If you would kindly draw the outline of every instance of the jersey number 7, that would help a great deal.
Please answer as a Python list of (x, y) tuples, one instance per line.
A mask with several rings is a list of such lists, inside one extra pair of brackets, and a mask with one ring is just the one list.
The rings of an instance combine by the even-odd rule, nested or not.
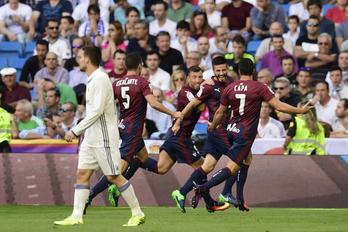
[(240, 99), (239, 111), (239, 115), (244, 115), (245, 99), (246, 101), (246, 94), (237, 94), (234, 96), (238, 99)]

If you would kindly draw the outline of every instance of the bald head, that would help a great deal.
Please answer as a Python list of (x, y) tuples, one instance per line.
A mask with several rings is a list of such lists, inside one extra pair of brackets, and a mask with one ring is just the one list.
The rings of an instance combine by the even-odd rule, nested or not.
[(258, 73), (257, 77), (257, 81), (258, 81), (267, 85), (268, 86), (270, 86), (272, 84), (273, 76), (271, 72), (268, 68), (263, 68), (265, 69), (261, 69)]

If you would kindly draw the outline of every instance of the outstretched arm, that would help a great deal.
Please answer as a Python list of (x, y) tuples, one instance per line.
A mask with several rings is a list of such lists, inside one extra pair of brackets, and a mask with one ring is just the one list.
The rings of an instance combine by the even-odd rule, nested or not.
[(294, 107), (290, 105), (280, 101), (278, 98), (274, 97), (269, 101), (269, 102), (271, 106), (277, 110), (285, 113), (296, 114), (304, 114), (314, 107), (309, 105), (310, 102), (305, 105), (301, 108), (297, 107)]
[(181, 118), (182, 116), (183, 115), (179, 112), (173, 112), (166, 108), (162, 103), (158, 102), (156, 98), (151, 94), (149, 94), (145, 96), (145, 98), (152, 108), (153, 108), (161, 112), (169, 115), (174, 118)]

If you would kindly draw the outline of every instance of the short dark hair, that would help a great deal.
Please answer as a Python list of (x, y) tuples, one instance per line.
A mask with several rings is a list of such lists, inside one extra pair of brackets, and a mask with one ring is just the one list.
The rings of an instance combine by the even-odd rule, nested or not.
[(250, 76), (253, 75), (254, 71), (254, 65), (252, 61), (250, 59), (246, 58), (242, 58), (240, 62), (239, 63), (239, 71), (240, 75), (246, 75)]
[(195, 65), (193, 66), (188, 69), (188, 75), (192, 72), (203, 72), (203, 71), (199, 66)]
[(132, 11), (136, 12), (139, 17), (140, 15), (140, 14), (139, 10), (135, 7), (128, 7), (125, 12), (127, 18), (128, 16)]
[(300, 20), (298, 16), (296, 15), (292, 15), (288, 17), (288, 23), (290, 19), (291, 21), (291, 19), (295, 20), (298, 25), (300, 22)]
[(147, 21), (143, 19), (140, 20), (134, 24), (140, 24), (144, 26), (145, 26), (145, 29), (146, 27), (149, 31), (149, 25), (148, 21)]
[(324, 84), (325, 85), (327, 90), (329, 91), (329, 86), (328, 82), (324, 81), (325, 80), (319, 80), (321, 81), (317, 81), (317, 84), (316, 82), (315, 87), (319, 84)]
[(99, 66), (101, 62), (101, 50), (97, 47), (91, 46), (93, 47), (85, 47), (83, 48), (84, 54), (84, 56), (86, 56), (90, 59), (91, 63), (95, 66)]
[(342, 101), (343, 101), (344, 105), (344, 109), (348, 109), (348, 99), (344, 98), (343, 98), (339, 100)]
[(329, 70), (329, 72), (336, 71), (340, 71), (341, 74), (342, 72), (342, 70), (339, 66), (335, 65), (333, 66), (331, 66)]
[(284, 60), (289, 60), (289, 59), (293, 61), (294, 65), (295, 63), (295, 62), (294, 58), (290, 55), (286, 55), (282, 57), (281, 58), (281, 64), (282, 64)]
[(74, 24), (74, 20), (72, 16), (68, 15), (64, 15), (66, 16), (62, 16), (61, 19), (67, 19), (69, 23), (70, 24)]
[(190, 25), (186, 20), (182, 20), (178, 22), (176, 27), (177, 31), (179, 29), (185, 29), (189, 31), (190, 29)]
[(99, 15), (100, 15), (100, 9), (98, 4), (93, 4), (89, 5), (87, 9), (87, 13), (90, 14), (92, 11)]
[(113, 54), (113, 60), (115, 58), (117, 53), (122, 54), (126, 54), (124, 50), (120, 49), (116, 49), (116, 50)]
[(234, 36), (232, 40), (232, 42), (234, 42), (238, 44), (242, 44), (245, 48), (246, 44), (246, 43), (245, 39), (240, 35), (238, 34)]
[(156, 35), (156, 40), (161, 36), (168, 36), (170, 40), (170, 36), (169, 32), (165, 31), (161, 31), (157, 33), (159, 34)]
[(307, 4), (307, 8), (308, 10), (310, 6), (315, 5), (319, 7), (321, 9), (322, 9), (322, 5), (321, 0), (309, 0)]
[(141, 57), (138, 53), (134, 52), (130, 53), (126, 55), (125, 65), (128, 71), (129, 70), (133, 70), (137, 69), (142, 62), (142, 58)]
[(169, 10), (168, 9), (168, 3), (162, 0), (159, 0), (155, 2), (155, 5), (160, 4), (162, 4), (164, 7), (165, 11)]
[(225, 57), (221, 56), (219, 56), (215, 57), (212, 61), (212, 65), (214, 66), (223, 64), (227, 64)]
[(147, 52), (147, 56), (156, 54), (158, 57), (159, 59), (159, 53), (158, 52), (154, 50), (151, 50)]
[(45, 40), (41, 39), (40, 39), (36, 42), (36, 46), (39, 45), (45, 46), (47, 49), (48, 52), (49, 48), (49, 42)]
[(55, 96), (60, 98), (61, 97), (61, 93), (58, 87), (53, 87), (55, 88), (51, 88), (47, 90), (47, 92), (50, 91), (54, 91), (54, 94)]
[(284, 39), (282, 35), (280, 34), (275, 34), (271, 36), (271, 41), (272, 43), (275, 38), (281, 38), (284, 42)]
[(59, 26), (60, 24), (60, 23), (59, 19), (55, 18), (48, 18), (45, 25), (47, 28), (49, 24), (49, 22), (54, 22), (58, 24)]

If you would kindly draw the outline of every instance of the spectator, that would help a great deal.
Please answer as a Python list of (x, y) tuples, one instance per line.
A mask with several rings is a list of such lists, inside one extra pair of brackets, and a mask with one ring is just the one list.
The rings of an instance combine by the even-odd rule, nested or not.
[(272, 108), (268, 102), (262, 102), (262, 104), (260, 112), (260, 118), (258, 126), (258, 137), (263, 138), (284, 138), (285, 136), (285, 130), (283, 124), (279, 121), (269, 116), (272, 111)]
[(113, 57), (113, 66), (114, 68), (108, 74), (112, 82), (116, 79), (121, 78), (125, 76), (127, 72), (125, 65), (125, 63), (126, 55), (124, 51), (120, 49), (118, 49), (114, 52)]
[(75, 30), (74, 25), (74, 21), (73, 17), (69, 16), (62, 16), (60, 20), (60, 25), (59, 29), (60, 33), (60, 37), (69, 41), (70, 45), (72, 43), (73, 39), (77, 37), (77, 33)]
[[(271, 51), (274, 50), (274, 46), (273, 48), (271, 41), (271, 38), (267, 38), (263, 40), (262, 41), (257, 50), (255, 56), (257, 61), (261, 59), (266, 53)], [(283, 34), (283, 30), (281, 24), (278, 22), (273, 22), (271, 25), (269, 33), (270, 33), (270, 36), (277, 35), (281, 35)], [(291, 54), (293, 54), (293, 50), (294, 48), (290, 39), (284, 39), (284, 47), (287, 52)]]
[(102, 22), (108, 23), (109, 21), (109, 17), (110, 13), (109, 9), (110, 5), (110, 1), (106, 0), (86, 0), (84, 1), (79, 1), (79, 3), (74, 9), (72, 15), (75, 21), (75, 28), (79, 28), (79, 26), (87, 21), (88, 21), (88, 7), (93, 4), (97, 4), (99, 6), (100, 10), (100, 18), (104, 21)]
[(271, 88), (272, 87), (273, 75), (271, 71), (267, 68), (263, 68), (265, 69), (261, 69), (257, 74), (257, 81), (258, 81), (265, 84), (266, 85)]
[[(127, 22), (125, 26), (125, 34), (127, 39), (129, 40), (137, 37), (136, 26), (136, 25), (139, 21), (140, 17), (140, 13), (138, 9), (134, 7), (128, 7), (126, 11)], [(146, 22), (147, 30), (149, 27), (146, 21), (143, 21), (142, 23), (145, 27), (144, 22)], [(148, 34), (149, 30), (147, 32)]]
[(292, 154), (315, 155), (325, 155), (325, 132), (323, 126), (319, 122), (314, 108), (309, 111), (305, 115), (297, 116), (293, 119), (290, 127), (287, 134), (286, 139), (283, 146), (284, 148), (285, 154), (291, 155)]
[(210, 53), (223, 53), (232, 52), (232, 45), (228, 39), (228, 29), (225, 28), (221, 26), (218, 26), (214, 28), (214, 37), (213, 37), (209, 39), (210, 47)]
[[(58, 90), (59, 94), (59, 104), (61, 105), (67, 102), (73, 103), (73, 104), (77, 105), (77, 101), (75, 92), (74, 92), (73, 88), (65, 84), (61, 83), (57, 84), (51, 80), (49, 79), (44, 79), (43, 83), (42, 84), (42, 89), (44, 93), (46, 93), (51, 90)], [(56, 95), (58, 94), (57, 92)]]
[(3, 90), (1, 102), (3, 102), (8, 105), (14, 108), (15, 108), (18, 101), (22, 99), (26, 99), (31, 102), (31, 97), (28, 89), (19, 85), (16, 82), (16, 69), (9, 67), (7, 68), (3, 68), (0, 72), (0, 73), (2, 77), (2, 82), (4, 85), (4, 92)]
[(294, 15), (298, 16), (301, 22), (308, 19), (309, 17), (309, 13), (307, 9), (308, 0), (301, 0), (303, 1), (299, 1), (296, 3), (290, 4), (289, 11), (289, 15)]
[(211, 55), (209, 51), (210, 50), (210, 46), (208, 37), (204, 36), (202, 36), (198, 39), (197, 46), (197, 50), (201, 55), (201, 61), (200, 66), (204, 68), (203, 69), (207, 70), (212, 68), (212, 64)]
[[(63, 16), (67, 15), (71, 15), (73, 11), (72, 6), (72, 5), (69, 1), (65, 0), (44, 0), (39, 2), (38, 2), (33, 11), (30, 21), (28, 34), (30, 38), (34, 38), (36, 31), (40, 34), (44, 32), (46, 23), (50, 19), (59, 19)], [(35, 26), (37, 22), (38, 24), (38, 28), (39, 29), (35, 30)]]
[(337, 26), (346, 20), (345, 12), (345, 8), (347, 5), (347, 0), (337, 0), (337, 2), (336, 6), (327, 10), (325, 17), (333, 22)]
[(189, 3), (185, 1), (181, 0), (171, 0), (170, 3), (168, 11), (168, 18), (173, 21), (176, 22), (178, 22), (182, 20), (190, 20), (193, 13), (193, 6)]
[(256, 2), (256, 6), (253, 7), (250, 12), (251, 22), (252, 26), (252, 30), (257, 38), (264, 38), (270, 36), (266, 33), (270, 28), (271, 24), (274, 22), (278, 22), (280, 23), (283, 30), (286, 28), (286, 24), (285, 19), (286, 17), (284, 12), (281, 6), (275, 4), (270, 0), (257, 0)]
[(333, 131), (330, 135), (330, 137), (335, 138), (348, 138), (348, 115), (347, 115), (345, 116), (344, 117), (343, 122), (344, 130), (338, 131)]
[(127, 52), (129, 53), (133, 52), (137, 52), (142, 58), (144, 62), (146, 59), (147, 52), (153, 50), (157, 49), (156, 42), (156, 37), (149, 35), (149, 26), (148, 24), (145, 20), (141, 20), (135, 24), (135, 29), (136, 33), (135, 34), (135, 38), (129, 40), (129, 43), (127, 48)]
[(334, 137), (331, 135), (333, 135), (338, 132), (346, 132), (348, 128), (346, 129), (344, 125), (344, 120), (347, 115), (348, 117), (348, 100), (344, 98), (344, 99), (339, 100), (339, 101), (335, 110), (335, 119), (332, 125), (333, 132), (332, 132), (330, 137)]
[(2, 87), (0, 84), (0, 119), (1, 117), (0, 124), (0, 153), (10, 153), (11, 151), (10, 142), (12, 133), (11, 132), (11, 125), (12, 117), (11, 115), (6, 109), (2, 108), (2, 100), (1, 102), (3, 92)]
[(45, 64), (44, 65), (46, 55), (47, 55), (49, 48), (49, 43), (45, 40), (38, 40), (36, 43), (36, 47), (35, 49), (37, 54), (32, 56), (25, 61), (27, 62), (24, 63), (20, 78), (19, 85), (20, 85), (27, 88), (28, 89), (33, 89), (34, 87), (34, 78), (36, 74), (40, 69), (44, 68)]
[(295, 47), (297, 39), (299, 38), (300, 29), (299, 26), (300, 22), (298, 16), (296, 15), (292, 15), (288, 17), (288, 22), (287, 24), (289, 29), (287, 33), (283, 34), (284, 39), (288, 39), (291, 40), (293, 46)]
[(149, 79), (150, 73), (148, 68), (144, 66), (143, 66), (141, 70), (140, 75), (142, 77), (148, 81), (149, 81)]
[(59, 21), (58, 21), (54, 19), (49, 19), (47, 22), (45, 30), (46, 30), (47, 36), (43, 37), (43, 39), (48, 41), (49, 43), (49, 50), (50, 52), (54, 52), (57, 56), (60, 65), (62, 65), (64, 60), (71, 58), (71, 51), (70, 42), (67, 40), (60, 37), (59, 28)]
[(222, 8), (221, 16), (222, 18), (222, 26), (229, 29), (231, 32), (233, 37), (236, 33), (241, 33), (244, 37), (248, 37), (248, 35), (251, 30), (252, 25), (251, 24), (250, 12), (253, 7), (253, 5), (241, 0), (233, 0), (233, 1)]
[(17, 41), (23, 44), (31, 40), (27, 34), (29, 27), (29, 21), (31, 17), (32, 13), (32, 9), (28, 5), (20, 3), (19, 0), (8, 0), (10, 2), (0, 7), (0, 41), (5, 40), (13, 41)]
[(131, 7), (128, 2), (127, 0), (116, 0), (115, 2), (117, 5), (116, 9), (113, 12), (113, 17), (115, 21), (119, 21), (123, 26), (127, 24), (127, 21), (126, 12), (129, 7)]
[(12, 138), (17, 139), (15, 138), (24, 139), (35, 139), (48, 138), (46, 129), (44, 125), (42, 120), (33, 115), (33, 107), (31, 103), (25, 99), (21, 99), (17, 104), (16, 109), (12, 123)]
[[(207, 16), (209, 26), (212, 28), (214, 28), (218, 26), (221, 26), (221, 12), (217, 10), (216, 11), (216, 7), (215, 0), (205, 0), (205, 12)], [(227, 26), (226, 28), (228, 28)]]
[[(59, 114), (60, 104), (59, 105), (60, 99), (60, 92), (58, 88), (51, 89), (46, 91), (45, 86), (45, 81), (40, 81), (38, 89), (38, 105), (37, 116), (42, 119), (47, 118), (52, 118), (53, 115), (57, 115)], [(46, 96), (43, 95), (46, 94)]]
[(151, 85), (163, 91), (168, 91), (170, 88), (170, 74), (161, 68), (159, 67), (160, 63), (159, 56), (157, 52), (155, 51), (151, 51), (147, 53), (146, 64), (147, 68), (148, 66), (149, 74), (149, 81)]
[[(344, 84), (348, 84), (348, 51), (341, 51), (338, 58), (338, 66), (341, 68), (342, 72), (342, 79)], [(328, 82), (331, 87), (330, 75), (330, 72), (328, 72), (325, 81), (327, 81)]]
[[(84, 47), (93, 46), (93, 44), (89, 37), (77, 37), (73, 39), (72, 44), (72, 57), (64, 62), (64, 68), (69, 72), (73, 70), (75, 68), (79, 66), (77, 62), (77, 55), (78, 51)], [(70, 79), (69, 80), (70, 82)]]
[[(283, 35), (274, 35), (271, 37), (271, 41), (273, 48), (274, 46), (274, 50), (267, 53), (262, 57), (260, 61), (261, 63), (261, 68), (269, 68), (275, 76), (282, 74), (281, 59), (286, 56), (291, 57), (292, 57), (284, 48), (284, 40), (282, 36)], [(297, 72), (298, 67), (296, 61), (294, 67), (295, 72)], [(295, 60), (294, 57), (293, 60)]]
[(332, 126), (335, 120), (335, 110), (337, 106), (338, 102), (339, 101), (329, 96), (329, 87), (328, 83), (324, 81), (321, 81), (316, 83), (315, 87), (315, 91), (316, 97), (318, 101), (315, 105), (316, 110), (318, 118), (320, 121), (328, 124)]
[(154, 36), (155, 36), (161, 31), (166, 31), (170, 33), (171, 38), (175, 38), (176, 28), (176, 22), (173, 21), (167, 18), (168, 5), (165, 1), (159, 0), (155, 3), (154, 7), (154, 13), (155, 19), (150, 22), (149, 27), (149, 33)]
[(330, 81), (329, 85), (330, 93), (330, 97), (334, 98), (338, 100), (344, 98), (348, 98), (348, 86), (343, 83), (342, 78), (342, 70), (337, 66), (332, 66), (330, 69)]
[(102, 55), (102, 60), (104, 63), (104, 68), (106, 71), (110, 71), (114, 68), (113, 65), (113, 55), (117, 49), (121, 49), (125, 51), (126, 51), (127, 46), (124, 40), (124, 36), (122, 26), (118, 21), (114, 21), (112, 22), (111, 22), (108, 29), (108, 33), (105, 40), (103, 42), (101, 47)]
[(176, 70), (172, 73), (171, 77), (170, 88), (165, 94), (165, 99), (169, 102), (175, 106), (177, 105), (177, 97), (179, 92), (186, 82), (186, 75), (184, 71), (180, 70)]
[(307, 101), (311, 100), (314, 96), (314, 91), (311, 85), (311, 80), (310, 69), (308, 68), (303, 67), (301, 68), (300, 68), (296, 78), (297, 82), (297, 86), (295, 90), (295, 93), (299, 95), (301, 99), (301, 101)]
[(297, 85), (296, 77), (297, 75), (296, 67), (296, 63), (293, 56), (285, 56), (281, 58), (281, 65), (282, 73), (274, 78), (281, 77), (286, 77), (290, 82), (292, 88)]
[(100, 9), (98, 5), (96, 4), (93, 4), (89, 5), (87, 10), (88, 14), (88, 20), (80, 25), (78, 32), (79, 37), (81, 37), (85, 36), (90, 37), (92, 41), (95, 46), (100, 47), (107, 30), (108, 26), (108, 22), (104, 22), (100, 17)]
[(180, 52), (177, 50), (170, 47), (170, 37), (169, 33), (165, 31), (160, 31), (162, 32), (159, 32), (156, 38), (156, 44), (158, 48), (159, 57), (160, 59), (160, 63), (159, 67), (170, 74), (177, 68), (182, 65), (184, 64), (183, 58)]
[[(326, 18), (321, 16), (322, 8), (322, 4), (320, 0), (309, 0), (307, 6), (308, 11), (310, 16), (315, 16), (319, 18), (319, 33), (328, 33), (334, 40), (335, 38), (335, 26), (333, 22)], [(307, 29), (306, 24), (307, 26), (307, 20), (306, 20), (301, 23), (300, 30), (300, 37), (307, 34)]]
[(187, 21), (183, 20), (177, 23), (176, 30), (176, 36), (175, 38), (171, 40), (171, 47), (181, 52), (182, 56), (186, 58), (187, 53), (192, 51), (196, 51), (197, 49), (197, 41), (191, 37), (190, 36), (190, 25)]
[(340, 49), (341, 51), (346, 50), (341, 48), (341, 47), (344, 41), (346, 41), (348, 38), (348, 6), (347, 6), (344, 8), (345, 12), (345, 18), (343, 22), (342, 22), (337, 26), (336, 27), (336, 39), (337, 45)]
[(194, 12), (190, 21), (190, 25), (191, 37), (192, 37), (197, 40), (198, 38), (202, 36), (206, 36), (210, 39), (213, 35), (213, 31), (209, 25), (208, 23), (207, 16), (205, 12), (197, 11), (195, 12)]
[[(188, 69), (193, 66), (200, 66), (202, 61), (201, 56), (201, 54), (197, 51), (193, 51), (188, 53), (186, 59), (185, 58), (186, 62), (185, 72), (187, 72)], [(202, 69), (205, 70), (204, 63), (202, 65)]]
[[(159, 138), (160, 133), (161, 134), (165, 134), (167, 131), (172, 125), (172, 120), (170, 116), (166, 114), (160, 112), (156, 110), (149, 106), (147, 108), (146, 118), (154, 121), (158, 130), (158, 133), (154, 134), (155, 138)], [(153, 92), (154, 97), (166, 107), (170, 110), (175, 111), (175, 107), (170, 103), (168, 101), (164, 100), (164, 95), (162, 90), (154, 87)]]

